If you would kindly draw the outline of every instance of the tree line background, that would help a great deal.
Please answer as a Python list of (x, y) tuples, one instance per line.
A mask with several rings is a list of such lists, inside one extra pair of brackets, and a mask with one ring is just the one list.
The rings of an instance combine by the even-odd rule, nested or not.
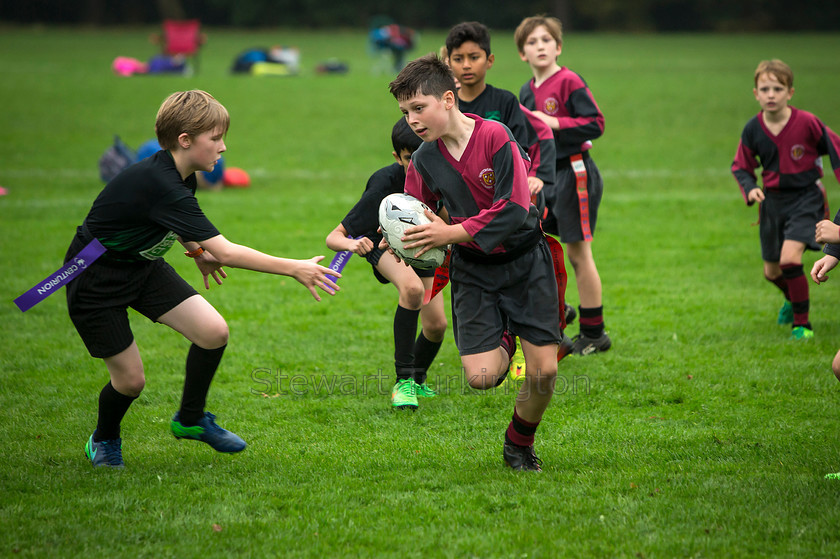
[(0, 22), (8, 24), (50, 24), (98, 26), (155, 24), (166, 18), (196, 18), (210, 26), (327, 28), (334, 27), (368, 28), (373, 22), (388, 18), (417, 29), (447, 29), (458, 21), (478, 20), (496, 29), (513, 29), (524, 16), (541, 13), (560, 17), (566, 28), (581, 31), (663, 32), (668, 31), (699, 32), (834, 31), (840, 28), (840, 2), (833, 0), (688, 0), (514, 0), (490, 3), (486, 0), (429, 0), (397, 3), (392, 0), (360, 0), (331, 2), (318, 0), (124, 0), (0, 0)]

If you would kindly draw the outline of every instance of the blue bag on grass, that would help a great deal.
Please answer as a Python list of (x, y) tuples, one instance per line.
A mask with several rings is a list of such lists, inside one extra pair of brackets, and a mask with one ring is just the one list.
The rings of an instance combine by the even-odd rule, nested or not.
[(118, 135), (114, 135), (114, 144), (104, 152), (99, 161), (100, 178), (107, 183), (120, 172), (127, 167), (137, 161), (137, 154), (122, 141)]

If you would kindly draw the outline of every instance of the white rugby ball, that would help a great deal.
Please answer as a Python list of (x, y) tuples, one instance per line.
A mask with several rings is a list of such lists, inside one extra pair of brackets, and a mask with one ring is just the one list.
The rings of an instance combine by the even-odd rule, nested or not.
[(443, 264), (445, 256), (445, 250), (440, 247), (433, 248), (419, 257), (415, 257), (416, 249), (405, 249), (401, 240), (406, 229), (431, 222), (424, 214), (424, 210), (430, 209), (427, 205), (410, 195), (401, 193), (387, 195), (382, 201), (379, 208), (379, 221), (381, 229), (386, 241), (400, 259), (415, 267), (427, 269), (436, 268)]

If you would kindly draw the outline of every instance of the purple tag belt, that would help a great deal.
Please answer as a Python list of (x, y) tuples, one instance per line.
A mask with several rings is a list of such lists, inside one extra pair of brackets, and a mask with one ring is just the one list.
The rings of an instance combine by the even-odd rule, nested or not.
[(14, 302), (22, 312), (25, 312), (76, 278), (83, 272), (97, 259), (106, 252), (106, 248), (95, 238), (75, 256), (71, 258), (58, 270), (15, 299)]

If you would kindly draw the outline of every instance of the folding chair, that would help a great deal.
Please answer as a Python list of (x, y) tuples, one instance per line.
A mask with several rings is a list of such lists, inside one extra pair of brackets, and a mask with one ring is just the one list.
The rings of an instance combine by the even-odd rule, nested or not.
[(196, 73), (199, 67), (199, 49), (204, 44), (206, 36), (201, 32), (201, 22), (195, 18), (190, 20), (163, 20), (163, 35), (158, 37), (158, 43), (162, 45), (163, 53), (170, 56), (182, 55), (191, 58)]

